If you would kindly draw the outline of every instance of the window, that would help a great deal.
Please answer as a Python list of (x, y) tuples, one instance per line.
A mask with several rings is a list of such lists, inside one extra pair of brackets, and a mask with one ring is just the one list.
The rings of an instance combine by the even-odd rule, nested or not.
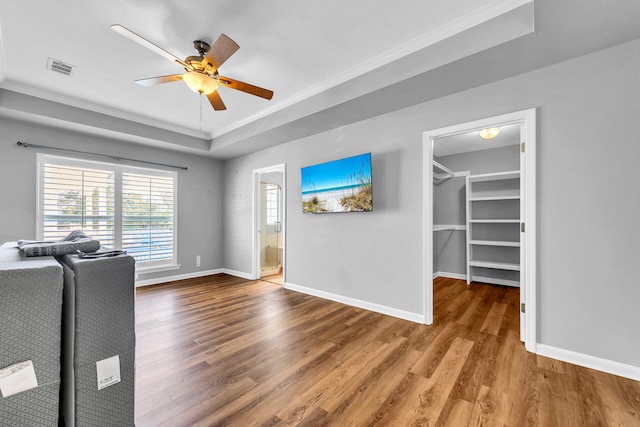
[(100, 241), (102, 247), (108, 249), (122, 249), (135, 258), (138, 270), (157, 270), (177, 267), (176, 250), (176, 204), (177, 173), (173, 172), (38, 154), (38, 169), (40, 174), (38, 228), (38, 239), (55, 240), (63, 238), (72, 230), (82, 230), (88, 235)]
[(123, 176), (122, 207), (122, 242), (124, 248), (130, 248), (127, 252), (136, 257), (136, 261), (153, 261), (173, 259), (173, 215), (174, 209), (173, 186), (173, 178), (167, 177), (129, 173), (125, 172)]
[(45, 164), (43, 172), (43, 184), (40, 199), (43, 203), (43, 220), (42, 225), (43, 233), (41, 237), (45, 240), (58, 240), (64, 237), (73, 230), (82, 230), (87, 234), (100, 241), (103, 246), (114, 248), (114, 175), (113, 171), (90, 168), (81, 168), (56, 164)]
[(278, 204), (279, 186), (274, 184), (266, 184), (265, 196), (266, 200), (266, 223), (269, 225), (275, 224), (279, 222), (278, 213)]

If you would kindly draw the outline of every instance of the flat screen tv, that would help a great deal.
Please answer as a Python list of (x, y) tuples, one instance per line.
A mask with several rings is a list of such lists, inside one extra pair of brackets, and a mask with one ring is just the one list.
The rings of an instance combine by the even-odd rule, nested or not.
[(372, 195), (372, 184), (371, 153), (359, 155), (301, 168), (302, 207), (303, 213), (365, 212), (373, 210)]

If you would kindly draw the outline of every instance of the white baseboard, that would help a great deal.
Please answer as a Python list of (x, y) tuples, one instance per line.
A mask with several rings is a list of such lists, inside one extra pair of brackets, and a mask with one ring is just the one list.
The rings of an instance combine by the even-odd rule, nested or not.
[(454, 273), (438, 271), (434, 273), (433, 278), (441, 277), (457, 279), (463, 280), (467, 281), (467, 276), (466, 274)]
[(597, 357), (575, 352), (539, 343), (536, 346), (536, 354), (555, 359), (592, 369), (630, 379), (640, 382), (640, 366), (635, 366)]
[(519, 281), (504, 279), (495, 278), (491, 277), (477, 276), (472, 275), (471, 280), (475, 282), (487, 283), (507, 286), (516, 287), (520, 287), (520, 283)]
[(136, 280), (135, 287), (140, 287), (158, 284), (168, 282), (188, 279), (200, 277), (216, 274), (225, 273), (224, 269), (216, 269), (210, 270), (171, 276), (165, 276), (157, 278), (144, 280)]
[(221, 269), (208, 270), (172, 276), (167, 276), (145, 280), (136, 280), (135, 287), (140, 287), (153, 285), (168, 282), (189, 279), (223, 273), (253, 281), (252, 274), (224, 268), (219, 268)]
[(254, 280), (253, 276), (251, 273), (247, 273), (235, 270), (228, 269), (226, 268), (222, 268), (220, 272), (223, 273), (242, 278), (249, 280)]
[(422, 324), (424, 323), (424, 317), (422, 314), (409, 312), (365, 301), (352, 298), (315, 289), (305, 287), (286, 282), (283, 287), (286, 289), (295, 291), (333, 301), (387, 315)]

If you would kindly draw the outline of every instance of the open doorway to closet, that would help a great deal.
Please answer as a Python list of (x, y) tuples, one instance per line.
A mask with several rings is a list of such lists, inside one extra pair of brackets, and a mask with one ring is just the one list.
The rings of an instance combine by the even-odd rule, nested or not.
[(284, 281), (285, 239), (285, 197), (286, 193), (285, 164), (253, 170), (254, 190), (253, 204), (254, 218), (254, 269), (253, 273), (254, 279), (260, 279), (282, 285)]
[[(424, 248), (425, 260), (424, 283), (424, 303), (425, 323), (433, 324), (433, 279), (440, 276), (466, 280), (469, 285), (479, 283), (520, 288), (520, 335), (528, 351), (535, 351), (536, 337), (535, 229), (535, 110), (533, 109), (424, 132)], [(482, 130), (497, 129), (494, 137), (480, 136)]]

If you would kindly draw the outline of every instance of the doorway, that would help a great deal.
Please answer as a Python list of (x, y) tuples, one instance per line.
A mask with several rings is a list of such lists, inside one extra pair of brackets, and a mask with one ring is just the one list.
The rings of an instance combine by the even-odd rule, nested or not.
[[(499, 187), (505, 190), (507, 181), (514, 181), (514, 176), (508, 175), (509, 171), (498, 173), (475, 173), (471, 171), (442, 171), (440, 163), (434, 174), (434, 149), (436, 145), (455, 140), (460, 140), (461, 136), (471, 134), (477, 137), (480, 130), (491, 128), (519, 130), (519, 140), (514, 148), (519, 152), (519, 166), (517, 188), (508, 191), (518, 191), (519, 206), (517, 219), (508, 219), (516, 229), (517, 248), (515, 259), (511, 246), (515, 245), (513, 237), (499, 239), (501, 245), (496, 249), (504, 254), (510, 253), (508, 262), (490, 264), (502, 279), (496, 279), (498, 284), (519, 286), (521, 307), (520, 320), (520, 336), (527, 350), (535, 353), (536, 333), (536, 244), (535, 147), (535, 109), (526, 110), (425, 132), (423, 140), (424, 151), (423, 222), (423, 250), (425, 262), (424, 275), (424, 323), (433, 324), (434, 241), (442, 231), (439, 227), (434, 233), (434, 198), (436, 193), (431, 183), (448, 176), (466, 179), (463, 211), (466, 219), (463, 230), (469, 235), (473, 230), (469, 229), (476, 223), (482, 223), (482, 233), (486, 233), (490, 227), (496, 227), (498, 221), (485, 216), (492, 208), (485, 207), (492, 203), (513, 204), (515, 196), (502, 195), (498, 197), (483, 195), (477, 197), (469, 194), (474, 182), (481, 183), (475, 187), (486, 190), (488, 181), (502, 180)], [(486, 271), (487, 262), (479, 268), (473, 266), (478, 262), (473, 257), (474, 249), (479, 253), (486, 252), (489, 238), (483, 238), (477, 247), (468, 237), (465, 244), (466, 252), (465, 259), (467, 280), (471, 281), (475, 274), (486, 282), (487, 278), (481, 275), (480, 271)], [(484, 210), (478, 220), (468, 216), (472, 209)], [(470, 201), (475, 197), (484, 208), (478, 209)], [(508, 264), (512, 271), (497, 271)]]
[(253, 207), (254, 229), (253, 262), (253, 279), (260, 279), (282, 285), (284, 281), (285, 269), (285, 217), (286, 183), (285, 164), (253, 170)]

